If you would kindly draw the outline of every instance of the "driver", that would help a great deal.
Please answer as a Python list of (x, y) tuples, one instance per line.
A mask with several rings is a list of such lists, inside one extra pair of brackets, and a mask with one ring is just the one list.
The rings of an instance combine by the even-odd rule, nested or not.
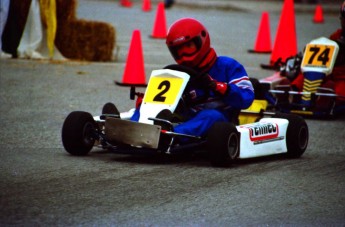
[[(340, 95), (345, 97), (345, 1), (344, 1), (341, 6), (340, 11), (340, 19), (341, 29), (339, 29), (330, 36), (330, 40), (331, 39), (337, 42), (339, 46), (339, 51), (333, 72), (331, 76), (331, 80), (335, 82), (333, 86), (336, 94)], [(345, 98), (339, 98), (338, 101), (344, 102)]]
[(182, 115), (187, 121), (174, 127), (174, 132), (200, 136), (205, 136), (209, 128), (216, 122), (222, 121), (226, 122), (236, 120), (241, 109), (248, 108), (252, 103), (254, 99), (254, 90), (244, 67), (238, 62), (232, 58), (224, 56), (217, 56), (216, 52), (211, 46), (209, 32), (198, 20), (191, 18), (184, 18), (178, 20), (169, 28), (166, 43), (169, 50), (178, 65), (173, 65), (169, 68), (187, 72), (191, 77), (183, 96), (185, 107)]
[[(178, 118), (183, 119), (181, 124), (177, 124), (174, 128), (166, 128), (179, 133), (197, 136), (205, 136), (209, 128), (216, 122), (231, 122), (238, 123), (238, 115), (241, 109), (246, 109), (251, 105), (254, 99), (254, 90), (246, 71), (242, 65), (233, 58), (222, 56), (217, 56), (216, 52), (211, 46), (210, 37), (206, 28), (197, 20), (190, 18), (183, 18), (172, 24), (168, 31), (166, 42), (171, 54), (177, 63), (177, 65), (170, 65), (165, 68), (186, 72), (191, 76), (186, 88), (182, 96), (182, 108), (177, 107)], [(169, 110), (164, 110), (156, 116), (159, 118), (171, 121), (176, 118), (176, 114), (172, 114)], [(140, 110), (141, 98), (137, 99), (136, 109), (130, 120), (138, 121), (140, 117)]]
[[(246, 109), (251, 105), (254, 99), (254, 90), (244, 67), (234, 59), (226, 56), (218, 56), (210, 44), (210, 37), (206, 28), (198, 20), (191, 18), (184, 18), (177, 21), (169, 28), (166, 40), (166, 44), (177, 64), (168, 66), (165, 68), (186, 72), (191, 76), (182, 97), (184, 105), (177, 111), (180, 119), (183, 118), (183, 123), (176, 125), (173, 129), (167, 128), (178, 133), (200, 136), (205, 136), (209, 128), (216, 122), (230, 122), (238, 123), (238, 115), (241, 109)], [(168, 110), (164, 110), (156, 116), (162, 119), (172, 121), (177, 117)], [(139, 111), (142, 97), (137, 100), (136, 110), (130, 120), (138, 121), (140, 117)]]
[(338, 43), (339, 47), (339, 52), (336, 63), (336, 66), (343, 65), (345, 65), (345, 55), (344, 51), (345, 41), (345, 1), (344, 1), (341, 6), (340, 9), (340, 14), (339, 16), (341, 28), (336, 31), (332, 34), (331, 33), (330, 39), (335, 41)]

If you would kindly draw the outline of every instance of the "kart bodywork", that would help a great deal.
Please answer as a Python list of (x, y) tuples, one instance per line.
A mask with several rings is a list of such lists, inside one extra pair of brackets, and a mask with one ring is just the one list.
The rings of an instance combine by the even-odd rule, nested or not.
[[(307, 123), (300, 116), (288, 114), (273, 114), (269, 117), (254, 120), (243, 116), (247, 122), (238, 126), (231, 122), (219, 122), (214, 124), (205, 137), (175, 133), (172, 126), (181, 122), (171, 122), (165, 119), (156, 117), (163, 110), (168, 110), (174, 113), (190, 77), (187, 73), (169, 69), (159, 69), (152, 72), (140, 109), (140, 118), (138, 122), (129, 120), (135, 110), (118, 114), (108, 112), (98, 116), (92, 116), (89, 112), (77, 111), (71, 112), (66, 118), (62, 128), (62, 142), (66, 151), (73, 155), (87, 155), (94, 146), (120, 153), (143, 153), (150, 152), (168, 154), (191, 151), (196, 147), (206, 150), (211, 163), (216, 166), (227, 166), (237, 159), (251, 158), (277, 154), (285, 154), (289, 157), (296, 158), (301, 156), (307, 148), (309, 136)], [(131, 89), (131, 97), (135, 92)], [(183, 138), (183, 144), (179, 138)], [(107, 105), (114, 105), (109, 103)]]
[[(296, 114), (304, 116), (315, 117), (331, 117), (340, 115), (345, 113), (345, 97), (339, 94), (335, 93), (334, 89), (322, 85), (323, 81), (332, 73), (337, 56), (339, 47), (337, 43), (324, 37), (321, 37), (308, 43), (303, 54), (299, 54), (288, 59), (285, 63), (281, 63), (279, 71), (268, 77), (260, 80), (257, 90), (259, 89), (267, 103), (265, 110)], [(293, 86), (292, 83), (300, 73), (303, 74), (303, 88), (300, 90)]]

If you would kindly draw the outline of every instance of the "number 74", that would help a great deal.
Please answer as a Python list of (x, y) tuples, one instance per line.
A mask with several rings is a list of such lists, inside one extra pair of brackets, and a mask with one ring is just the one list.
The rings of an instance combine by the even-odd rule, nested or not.
[(332, 46), (320, 45), (307, 45), (307, 47), (305, 53), (305, 58), (302, 65), (324, 66), (329, 67), (330, 64), (332, 60), (334, 49), (334, 47)]

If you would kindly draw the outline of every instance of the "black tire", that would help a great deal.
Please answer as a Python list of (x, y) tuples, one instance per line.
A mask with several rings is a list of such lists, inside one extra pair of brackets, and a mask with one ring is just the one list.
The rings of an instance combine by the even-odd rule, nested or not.
[(114, 114), (119, 115), (119, 111), (118, 110), (114, 104), (110, 102), (109, 102), (105, 104), (104, 105), (102, 109), (102, 114)]
[(234, 161), (234, 160), (238, 158), (240, 150), (240, 145), (239, 134), (234, 124), (227, 122), (216, 122), (210, 129), (208, 133), (207, 142), (207, 148), (209, 156), (210, 161), (213, 166), (222, 167), (226, 167), (231, 165)]
[(73, 155), (80, 156), (87, 155), (94, 145), (95, 141), (95, 133), (97, 129), (97, 125), (90, 113), (80, 111), (76, 111), (70, 113), (65, 120), (62, 129), (62, 142), (64, 147), (67, 152)]
[(308, 127), (304, 119), (300, 116), (292, 114), (278, 113), (273, 116), (275, 118), (283, 118), (288, 120), (289, 122), (286, 135), (287, 155), (288, 158), (298, 158), (302, 156), (306, 149), (308, 145), (309, 138), (309, 134)]

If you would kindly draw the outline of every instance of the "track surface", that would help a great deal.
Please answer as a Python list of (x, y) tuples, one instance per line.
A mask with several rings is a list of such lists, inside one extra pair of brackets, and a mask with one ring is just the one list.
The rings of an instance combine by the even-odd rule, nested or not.
[[(300, 159), (290, 160), (274, 157), (241, 161), (231, 168), (212, 168), (205, 157), (185, 155), (163, 158), (148, 156), (119, 155), (96, 149), (85, 157), (72, 157), (64, 151), (60, 138), (62, 123), (69, 112), (76, 110), (88, 111), (94, 115), (100, 114), (103, 104), (110, 101), (116, 103), (120, 111), (126, 111), (135, 104), (129, 100), (129, 89), (115, 86), (112, 80), (121, 80), (132, 29), (139, 28), (142, 32), (147, 78), (151, 70), (173, 62), (162, 40), (148, 39), (155, 12), (143, 14), (139, 8), (129, 9), (120, 8), (110, 1), (80, 1), (78, 15), (82, 18), (112, 22), (117, 28), (117, 44), (120, 48), (118, 63), (103, 63), (57, 62), (18, 60), (0, 60), (1, 129), (0, 134), (0, 225), (52, 225), (69, 226), (74, 225), (181, 226), (296, 225), (339, 226), (345, 224), (345, 117), (332, 120), (307, 120), (310, 133), (310, 141), (307, 151)], [(191, 16), (204, 20), (210, 31), (214, 45), (220, 55), (231, 55), (244, 64), (250, 76), (261, 78), (274, 72), (260, 69), (260, 63), (268, 63), (269, 55), (249, 55), (246, 50), (251, 48), (255, 39), (260, 13), (195, 10), (176, 7), (167, 12), (168, 24), (182, 16)], [(296, 14), (299, 50), (308, 41), (321, 35), (327, 36), (338, 27), (338, 17), (330, 14), (324, 24), (316, 25), (311, 23), (312, 14)], [(271, 13), (273, 35), (279, 17), (278, 13)], [(97, 13), (89, 13), (97, 6)]]

